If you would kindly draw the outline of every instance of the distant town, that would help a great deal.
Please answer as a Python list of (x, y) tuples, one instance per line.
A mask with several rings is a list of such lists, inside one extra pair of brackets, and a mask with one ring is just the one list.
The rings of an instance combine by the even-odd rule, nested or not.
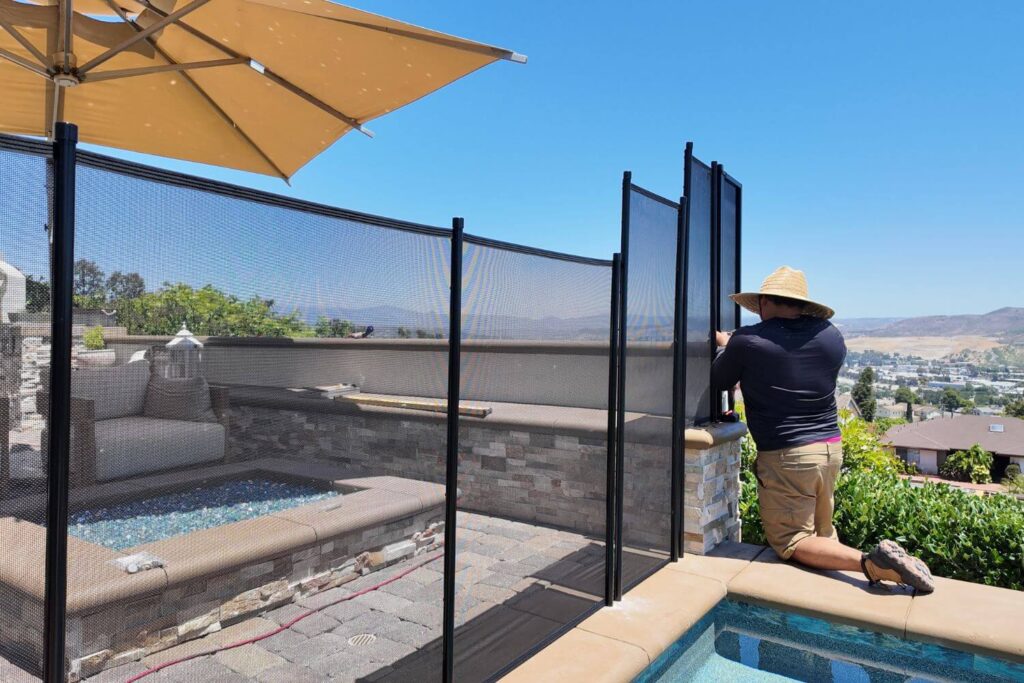
[(944, 414), (1001, 414), (1007, 405), (1024, 398), (1024, 371), (1015, 358), (1002, 358), (997, 351), (975, 352), (966, 351), (938, 359), (926, 359), (916, 356), (869, 351), (850, 351), (839, 379), (840, 392), (850, 391), (865, 368), (872, 367), (875, 377), (875, 391), (878, 401), (876, 414), (880, 417), (905, 418), (906, 404), (895, 400), (901, 386), (910, 389), (920, 402), (912, 407), (916, 420), (934, 419)]

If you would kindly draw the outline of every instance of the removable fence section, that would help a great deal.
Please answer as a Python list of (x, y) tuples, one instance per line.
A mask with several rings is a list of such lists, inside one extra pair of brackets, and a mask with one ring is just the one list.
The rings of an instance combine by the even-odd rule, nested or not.
[(454, 678), (461, 681), (487, 681), (517, 663), (604, 602), (605, 582), (608, 340), (611, 267), (608, 262), (540, 252), (467, 236), (463, 254), (462, 302), (461, 415), (459, 419), (459, 523), (456, 559)]
[(713, 217), (715, 208), (712, 193), (712, 168), (693, 156), (692, 147), (688, 145), (685, 158), (684, 194), (687, 198), (687, 247), (685, 308), (686, 312), (686, 343), (685, 347), (686, 365), (685, 419), (687, 427), (709, 423), (716, 405), (711, 393), (710, 374), (714, 351), (714, 313), (718, 308), (715, 299), (717, 288), (714, 281), (716, 271)]
[(47, 406), (37, 404), (37, 390), (50, 363), (49, 312), (51, 306), (49, 242), (46, 227), (50, 220), (48, 159), (33, 154), (0, 150), (0, 186), (3, 196), (0, 206), (0, 680), (13, 680), (19, 669), (39, 673), (44, 655), (44, 604), (46, 536), (46, 473), (40, 436), (47, 424)]
[(325, 608), (283, 634), (260, 642), (256, 647), (326, 677), (343, 671), (408, 680), (409, 667), (429, 678), (441, 677), (441, 653), (429, 647), (443, 638), (441, 564), (419, 569), (431, 582), (404, 579), (351, 602), (343, 598), (442, 552), (445, 501), (447, 344), (450, 238), (447, 231), (253, 198), (89, 165), (80, 168), (77, 256), (107, 274), (106, 290), (80, 293), (105, 299), (93, 308), (114, 309), (119, 327), (107, 341), (115, 356), (112, 368), (79, 369), (72, 380), (72, 397), (93, 401), (88, 417), (73, 427), (73, 486), (82, 503), (71, 517), (71, 535), (90, 544), (89, 552), (68, 557), (72, 576), (100, 572), (109, 589), (96, 596), (97, 578), (70, 591), (68, 657), (87, 673), (141, 647), (145, 666), (156, 667), (196, 647), (213, 648), (265, 633), (305, 612)]
[(632, 184), (630, 174), (624, 180), (622, 243), (623, 280), (622, 299), (624, 324), (620, 335), (624, 367), (620, 375), (619, 455), (621, 478), (621, 518), (619, 584), (624, 591), (652, 573), (669, 559), (672, 549), (673, 440), (674, 376), (674, 340), (676, 332), (676, 264), (679, 235), (679, 205)]

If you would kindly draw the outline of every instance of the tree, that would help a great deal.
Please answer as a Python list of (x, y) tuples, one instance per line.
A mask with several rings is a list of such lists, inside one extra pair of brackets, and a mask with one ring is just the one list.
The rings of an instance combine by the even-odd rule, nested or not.
[(41, 312), (50, 310), (51, 302), (51, 289), (48, 281), (44, 278), (35, 279), (31, 274), (26, 277), (26, 310), (31, 313)]
[(73, 291), (76, 305), (82, 308), (100, 308), (106, 300), (107, 295), (105, 274), (93, 260), (81, 259), (74, 263), (74, 287)]
[(869, 422), (873, 421), (876, 411), (877, 403), (874, 392), (874, 370), (870, 367), (866, 367), (860, 374), (852, 390), (851, 395), (859, 410), (864, 419)]
[(142, 277), (137, 273), (123, 273), (120, 271), (116, 271), (107, 279), (106, 288), (111, 301), (116, 301), (128, 299), (134, 299), (143, 295), (145, 291), (145, 283)]
[(906, 408), (905, 419), (907, 423), (913, 423), (913, 405), (920, 402), (918, 398), (913, 391), (905, 386), (899, 386), (896, 391), (894, 399), (896, 403), (906, 403)]
[(964, 405), (964, 401), (959, 392), (952, 388), (947, 388), (942, 394), (937, 405), (944, 411), (948, 411), (952, 415)]
[(397, 336), (400, 338), (407, 339), (411, 337), (412, 335), (408, 328), (403, 327), (399, 326), (397, 330)]
[(333, 318), (329, 318), (325, 316), (321, 316), (318, 320), (315, 326), (314, 331), (315, 336), (321, 338), (342, 338), (346, 337), (354, 332), (354, 326), (350, 321)]
[(308, 324), (304, 323), (296, 312), (284, 315), (274, 312), (270, 301), (256, 297), (245, 300), (225, 293), (210, 285), (197, 289), (188, 284), (166, 284), (155, 292), (147, 292), (136, 298), (121, 300), (118, 309), (118, 321), (128, 329), (129, 334), (154, 335), (175, 335), (183, 323), (197, 336), (258, 336), (267, 337), (310, 336), (311, 331)]
[(1014, 417), (1024, 419), (1024, 399), (1018, 399), (1007, 403), (1004, 407), (1003, 414), (1009, 417)]

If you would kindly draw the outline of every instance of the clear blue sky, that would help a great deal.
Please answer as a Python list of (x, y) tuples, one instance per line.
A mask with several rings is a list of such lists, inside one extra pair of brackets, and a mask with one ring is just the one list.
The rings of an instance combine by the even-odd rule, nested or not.
[(836, 308), (841, 317), (966, 313), (1024, 304), (1024, 138), (1021, 116), (1024, 109), (1024, 4), (1017, 2), (639, 2), (572, 1), (503, 3), (460, 0), (425, 2), (367, 0), (354, 6), (526, 53), (530, 64), (498, 63), (372, 124), (376, 139), (350, 134), (295, 176), (292, 188), (269, 178), (147, 158), (150, 163), (355, 209), (445, 226), (461, 214), (474, 234), (604, 258), (618, 248), (620, 173), (632, 169), (635, 181), (672, 198), (680, 195), (683, 143), (693, 139), (699, 157), (720, 162), (745, 185), (743, 261), (745, 286), (756, 288), (764, 274), (783, 262), (808, 271), (813, 294)]

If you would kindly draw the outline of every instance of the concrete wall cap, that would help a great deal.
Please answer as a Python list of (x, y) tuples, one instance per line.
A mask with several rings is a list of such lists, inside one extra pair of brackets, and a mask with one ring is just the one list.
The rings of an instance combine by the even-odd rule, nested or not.
[(733, 423), (716, 423), (699, 428), (686, 429), (684, 435), (685, 447), (689, 449), (705, 450), (717, 445), (738, 440), (747, 434), (747, 426), (741, 422)]

